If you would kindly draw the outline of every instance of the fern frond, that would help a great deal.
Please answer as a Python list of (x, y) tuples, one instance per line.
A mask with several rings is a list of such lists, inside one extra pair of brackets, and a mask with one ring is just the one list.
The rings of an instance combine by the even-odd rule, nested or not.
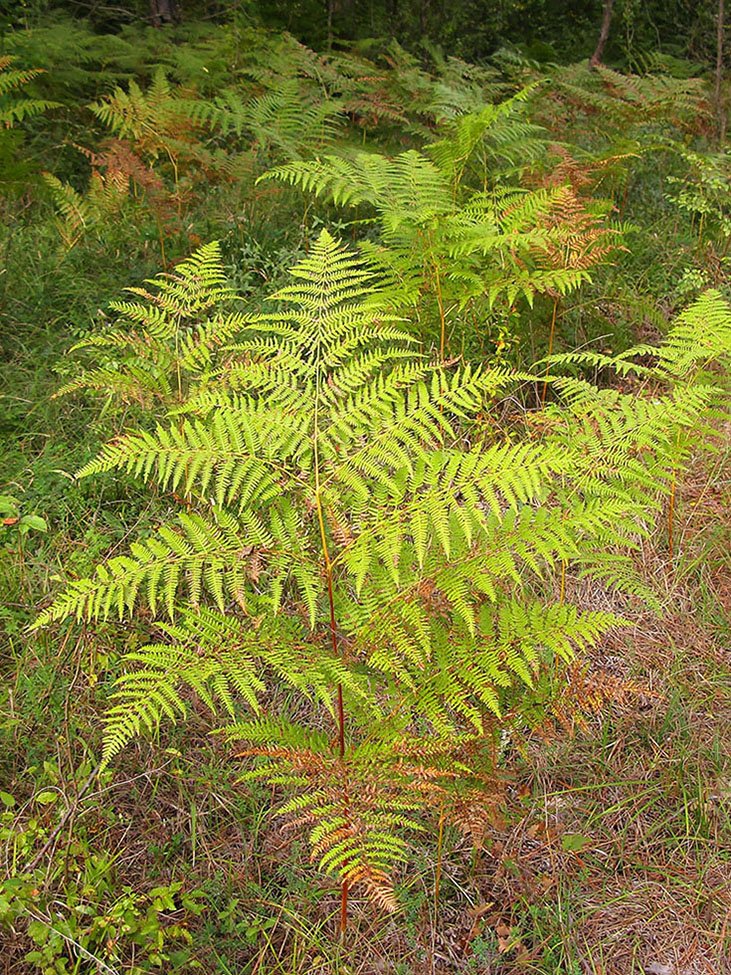
[[(117, 300), (109, 303), (118, 320), (114, 326), (93, 334), (75, 344), (70, 351), (85, 349), (101, 350), (101, 359), (110, 358), (115, 362), (86, 370), (63, 386), (55, 395), (59, 396), (82, 389), (112, 392), (128, 401), (172, 407), (182, 397), (185, 386), (203, 385), (211, 374), (218, 354), (235, 335), (246, 327), (250, 317), (239, 313), (224, 314), (222, 309), (234, 296), (225, 273), (219, 242), (213, 242), (201, 247), (171, 272), (146, 281), (146, 286), (126, 289), (141, 300)], [(79, 201), (74, 196), (70, 203), (76, 205)], [(82, 217), (85, 203), (80, 200)], [(111, 356), (104, 356), (104, 350), (110, 350)]]
[(0, 126), (11, 128), (16, 124), (49, 110), (60, 106), (58, 102), (45, 99), (31, 98), (17, 95), (18, 90), (24, 87), (42, 73), (42, 69), (24, 69), (11, 67), (15, 60), (12, 56), (2, 55), (0, 59)]

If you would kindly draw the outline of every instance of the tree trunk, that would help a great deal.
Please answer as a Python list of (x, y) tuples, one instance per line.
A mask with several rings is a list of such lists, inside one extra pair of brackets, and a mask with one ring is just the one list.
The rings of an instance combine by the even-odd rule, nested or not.
[(717, 54), (715, 78), (715, 104), (718, 126), (719, 149), (723, 147), (725, 141), (726, 121), (726, 112), (722, 96), (724, 24), (724, 0), (719, 0), (718, 7), (717, 36)]
[(388, 0), (387, 6), (388, 10), (388, 14), (390, 34), (391, 38), (395, 38), (398, 32), (399, 14), (399, 0)]
[(176, 0), (150, 0), (150, 21), (154, 27), (159, 27), (163, 24), (168, 23), (178, 23), (180, 18)]
[(589, 69), (592, 71), (601, 60), (603, 53), (609, 34), (612, 15), (613, 0), (605, 0), (602, 23), (598, 42), (595, 50), (589, 62)]

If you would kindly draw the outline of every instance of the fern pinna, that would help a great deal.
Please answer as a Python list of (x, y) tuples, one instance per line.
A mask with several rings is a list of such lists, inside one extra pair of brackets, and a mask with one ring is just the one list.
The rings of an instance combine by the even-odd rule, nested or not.
[[(169, 329), (181, 330), (179, 345), (205, 363), (168, 403), (170, 418), (113, 440), (80, 474), (124, 469), (187, 497), (187, 511), (81, 580), (71, 581), (35, 625), (73, 617), (91, 621), (149, 606), (157, 633), (154, 642), (130, 655), (106, 724), (103, 761), (107, 764), (136, 733), (186, 716), (186, 688), (229, 717), (224, 733), (245, 765), (242, 780), (263, 778), (289, 795), (280, 811), (308, 829), (313, 860), (341, 881), (341, 924), (345, 925), (349, 889), (358, 884), (382, 907), (394, 909), (393, 869), (408, 857), (408, 837), (423, 827), (425, 810), (435, 809), (478, 832), (494, 803), (501, 714), (521, 714), (539, 675), (572, 658), (619, 621), (611, 614), (581, 609), (554, 595), (555, 568), (569, 564), (640, 591), (629, 564), (608, 563), (602, 548), (633, 545), (652, 510), (651, 488), (668, 480), (668, 434), (676, 422), (670, 410), (619, 408), (581, 379), (554, 380), (570, 404), (547, 416), (543, 439), (486, 439), (472, 420), (503, 393), (531, 377), (496, 367), (443, 367), (420, 356), (406, 327), (384, 310), (383, 291), (371, 266), (324, 232), (269, 311), (233, 321), (206, 309), (194, 332), (178, 314), (180, 284), (120, 312), (169, 343)], [(203, 292), (226, 295), (216, 253), (208, 248), (182, 268)], [(681, 388), (684, 424), (704, 410), (710, 395), (690, 386)], [(298, 721), (279, 711), (274, 690), (285, 685), (299, 698)], [(613, 448), (604, 463), (596, 445), (607, 433)], [(87, 385), (102, 386), (105, 377), (91, 372)]]
[(126, 404), (138, 403), (154, 416), (164, 417), (174, 405), (179, 405), (194, 390), (198, 390), (212, 371), (211, 361), (216, 350), (242, 328), (246, 317), (230, 308), (234, 293), (229, 287), (221, 262), (220, 246), (215, 242), (202, 247), (188, 259), (177, 264), (174, 271), (145, 282), (147, 286), (126, 289), (136, 300), (112, 301), (109, 308), (118, 315), (115, 325), (97, 332), (75, 344), (70, 351), (94, 350), (98, 359), (91, 368), (84, 368), (56, 392), (56, 397), (84, 389), (105, 393)]
[(42, 73), (42, 69), (23, 69), (12, 67), (15, 58), (5, 55), (0, 55), (0, 125), (6, 128), (10, 128), (26, 119), (42, 113), (49, 109), (59, 107), (59, 103), (44, 99), (30, 98), (17, 95), (18, 91)]

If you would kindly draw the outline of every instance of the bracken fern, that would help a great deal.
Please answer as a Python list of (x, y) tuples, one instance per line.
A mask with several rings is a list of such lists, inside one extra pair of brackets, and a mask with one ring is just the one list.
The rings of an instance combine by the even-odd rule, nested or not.
[[(730, 352), (731, 314), (718, 295), (709, 295), (682, 319), (648, 370), (668, 391), (651, 399), (599, 390), (579, 378), (548, 377), (559, 401), (547, 407), (524, 438), (487, 438), (473, 421), (506, 392), (537, 377), (497, 367), (444, 366), (419, 355), (406, 324), (393, 316), (374, 266), (323, 232), (308, 257), (293, 269), (294, 283), (273, 295), (274, 309), (244, 318), (216, 313), (217, 302), (230, 300), (217, 250), (209, 245), (135, 302), (116, 306), (133, 328), (100, 337), (99, 344), (120, 343), (140, 362), (142, 335), (160, 358), (162, 385), (155, 388), (124, 366), (117, 384), (92, 369), (75, 385), (111, 388), (150, 404), (151, 424), (108, 443), (81, 475), (124, 469), (186, 498), (188, 511), (98, 567), (92, 578), (72, 581), (38, 619), (37, 626), (72, 617), (92, 621), (148, 608), (155, 641), (131, 654), (107, 719), (103, 759), (107, 764), (139, 730), (186, 717), (190, 689), (210, 708), (228, 715), (224, 731), (244, 769), (242, 782), (262, 778), (287, 796), (280, 810), (294, 827), (307, 827), (313, 861), (340, 880), (343, 926), (350, 887), (360, 885), (385, 909), (395, 909), (392, 872), (409, 857), (409, 837), (423, 827), (425, 810), (434, 809), (478, 835), (498, 797), (497, 743), (505, 714), (516, 725), (540, 673), (588, 648), (620, 620), (611, 614), (571, 605), (553, 594), (557, 569), (590, 573), (641, 597), (647, 592), (627, 555), (649, 529), (678, 462), (676, 430), (690, 430), (719, 398), (719, 386), (697, 367)], [(277, 687), (289, 686), (303, 703), (296, 721), (277, 704)]]

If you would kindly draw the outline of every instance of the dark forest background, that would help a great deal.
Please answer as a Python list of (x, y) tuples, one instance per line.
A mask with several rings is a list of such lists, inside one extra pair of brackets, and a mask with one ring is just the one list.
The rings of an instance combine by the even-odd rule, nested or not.
[[(112, 32), (131, 24), (197, 22), (219, 23), (236, 21), (292, 33), (307, 45), (317, 49), (344, 41), (393, 38), (408, 49), (414, 50), (436, 43), (451, 54), (475, 62), (494, 54), (502, 46), (513, 47), (538, 62), (578, 61), (594, 53), (606, 4), (600, 0), (472, 0), (457, 3), (446, 0), (246, 0), (145, 0), (105, 3), (98, 0), (4, 0), (0, 5), (0, 29), (41, 27), (44, 22), (64, 14), (72, 18), (86, 18), (98, 33)], [(603, 59), (612, 66), (637, 67), (650, 54), (659, 51), (677, 58), (711, 62), (715, 59), (718, 5), (708, 0), (616, 0), (611, 4), (612, 24)]]

